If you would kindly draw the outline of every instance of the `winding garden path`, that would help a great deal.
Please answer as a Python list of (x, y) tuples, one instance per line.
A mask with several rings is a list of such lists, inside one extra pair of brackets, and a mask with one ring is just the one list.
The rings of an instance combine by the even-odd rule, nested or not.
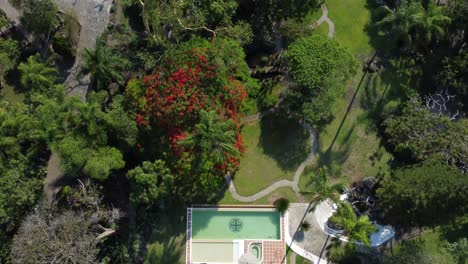
[[(300, 197), (299, 188), (299, 180), (306, 166), (312, 162), (317, 151), (317, 132), (308, 124), (304, 122), (303, 126), (309, 133), (309, 139), (311, 143), (311, 150), (306, 158), (299, 166), (295, 172), (293, 181), (287, 180), (280, 180), (273, 183), (273, 184), (257, 193), (250, 196), (243, 196), (238, 194), (235, 187), (230, 172), (226, 176), (226, 180), (232, 196), (237, 200), (243, 202), (253, 202), (269, 194), (279, 188), (284, 187), (291, 187), (299, 198)], [(316, 22), (311, 25), (312, 29), (320, 26), (323, 22), (327, 23), (329, 28), (328, 37), (333, 38), (335, 31), (335, 25), (328, 16), (328, 9), (324, 3), (321, 7), (322, 9), (322, 15)], [(257, 120), (275, 111), (275, 107), (262, 112), (243, 118), (241, 122), (243, 123)]]
[[(235, 187), (230, 172), (226, 176), (226, 180), (230, 191), (233, 197), (237, 200), (243, 202), (252, 202), (257, 200), (269, 194), (279, 188), (284, 187), (291, 187), (294, 191), (298, 197), (300, 197), (299, 188), (299, 181), (300, 177), (304, 170), (306, 165), (310, 164), (312, 162), (317, 151), (317, 135), (315, 130), (308, 124), (304, 122), (303, 126), (309, 133), (309, 139), (311, 143), (311, 148), (309, 153), (305, 160), (302, 162), (296, 170), (294, 176), (293, 181), (287, 180), (282, 180), (275, 182), (270, 186), (255, 194), (250, 196), (242, 196), (238, 194)], [(254, 115), (249, 116), (242, 119), (242, 123), (251, 121), (256, 120), (275, 111), (273, 108)]]
[(322, 9), (322, 15), (316, 22), (311, 25), (312, 28), (316, 28), (322, 24), (324, 22), (328, 24), (328, 36), (331, 38), (333, 38), (335, 33), (335, 26), (333, 22), (328, 16), (328, 9), (324, 3), (321, 7)]

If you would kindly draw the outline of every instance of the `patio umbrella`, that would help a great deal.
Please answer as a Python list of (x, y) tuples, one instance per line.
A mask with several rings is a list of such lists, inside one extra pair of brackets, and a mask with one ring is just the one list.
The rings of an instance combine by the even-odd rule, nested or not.
[(258, 259), (253, 255), (249, 253), (245, 253), (239, 258), (238, 263), (241, 264), (256, 264), (258, 263)]

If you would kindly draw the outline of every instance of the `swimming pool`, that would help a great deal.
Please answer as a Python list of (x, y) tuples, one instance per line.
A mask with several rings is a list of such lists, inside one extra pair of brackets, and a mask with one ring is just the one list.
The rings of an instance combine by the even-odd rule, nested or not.
[(230, 210), (225, 208), (194, 208), (192, 211), (192, 239), (205, 239), (228, 240), (233, 240), (237, 239), (244, 240), (248, 239), (257, 240), (281, 240), (280, 219), (280, 215), (275, 209), (260, 209), (250, 210), (234, 209)]

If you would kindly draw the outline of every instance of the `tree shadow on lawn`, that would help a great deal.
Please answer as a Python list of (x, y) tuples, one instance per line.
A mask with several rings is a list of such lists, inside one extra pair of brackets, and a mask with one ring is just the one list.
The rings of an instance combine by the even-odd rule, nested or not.
[[(146, 251), (145, 258), (145, 263), (178, 263), (184, 254), (185, 250), (186, 214), (186, 206), (174, 204), (165, 209), (158, 212), (154, 215), (148, 215), (142, 225), (150, 227), (146, 230), (151, 233), (147, 243), (144, 245), (140, 245), (141, 250)], [(144, 230), (142, 236), (145, 232)]]
[(368, 0), (365, 6), (371, 13), (371, 18), (368, 24), (365, 26), (364, 31), (369, 35), (370, 39), (370, 45), (376, 50), (380, 51), (389, 49), (393, 43), (389, 40), (389, 36), (385, 35), (376, 25), (376, 22), (383, 18), (383, 13), (377, 11), (380, 5), (374, 0)]
[(273, 113), (263, 117), (260, 122), (261, 130), (259, 144), (265, 154), (273, 158), (283, 170), (295, 170), (306, 157), (310, 151), (311, 145), (309, 139), (309, 133), (300, 123), (293, 119), (289, 118), (277, 113)]
[(341, 174), (341, 168), (343, 163), (349, 158), (351, 151), (352, 141), (352, 137), (355, 126), (354, 124), (347, 132), (347, 133), (343, 138), (339, 140), (340, 144), (336, 145), (333, 150), (329, 149), (325, 151), (320, 149), (318, 151), (316, 155), (317, 159), (315, 164), (311, 166), (306, 167), (303, 173), (305, 180), (301, 185), (301, 191), (307, 191), (309, 186), (315, 183), (313, 178), (318, 172), (319, 168), (325, 167), (329, 170), (331, 177), (338, 178)]

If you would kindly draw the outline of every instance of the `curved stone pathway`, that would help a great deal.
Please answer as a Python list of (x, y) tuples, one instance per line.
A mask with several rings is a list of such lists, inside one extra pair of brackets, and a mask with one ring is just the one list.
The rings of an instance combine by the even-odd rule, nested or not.
[[(317, 137), (316, 132), (309, 124), (305, 123), (303, 125), (305, 129), (309, 132), (309, 139), (311, 143), (311, 149), (308, 155), (305, 160), (301, 163), (295, 172), (294, 176), (293, 181), (287, 180), (281, 180), (274, 183), (268, 187), (257, 193), (253, 195), (249, 196), (242, 196), (238, 194), (235, 187), (229, 172), (226, 176), (226, 180), (230, 191), (233, 197), (237, 200), (243, 202), (252, 202), (257, 200), (269, 194), (275, 190), (282, 187), (291, 187), (294, 191), (298, 197), (300, 197), (299, 188), (299, 181), (300, 177), (304, 170), (306, 165), (310, 164), (312, 162), (317, 151)], [(255, 120), (269, 113), (262, 112), (262, 113), (256, 115), (256, 119), (253, 118), (253, 116), (249, 116), (249, 121)], [(272, 110), (266, 110), (270, 112)]]
[[(294, 175), (293, 181), (287, 180), (282, 180), (275, 182), (270, 186), (251, 196), (243, 196), (238, 194), (235, 187), (230, 172), (225, 176), (231, 195), (237, 200), (243, 202), (253, 202), (269, 194), (279, 188), (284, 187), (291, 187), (299, 198), (300, 197), (299, 188), (299, 179), (305, 168), (305, 166), (312, 162), (317, 151), (317, 135), (315, 130), (308, 124), (304, 122), (303, 126), (309, 131), (309, 139), (312, 146), (309, 154), (305, 160), (298, 167)], [(324, 22), (328, 24), (329, 31), (328, 36), (332, 39), (335, 33), (335, 28), (334, 24), (328, 16), (328, 9), (324, 3), (321, 7), (322, 9), (322, 16), (314, 23), (310, 26), (313, 28), (320, 26)], [(241, 123), (253, 121), (263, 117), (274, 112), (277, 108), (273, 108), (242, 118)]]
[(333, 22), (328, 16), (328, 10), (325, 4), (324, 4), (321, 6), (322, 10), (322, 15), (316, 22), (311, 25), (312, 28), (316, 28), (322, 24), (324, 22), (328, 24), (328, 30), (329, 28), (328, 35), (331, 39), (332, 38), (334, 37), (335, 31), (335, 26)]

